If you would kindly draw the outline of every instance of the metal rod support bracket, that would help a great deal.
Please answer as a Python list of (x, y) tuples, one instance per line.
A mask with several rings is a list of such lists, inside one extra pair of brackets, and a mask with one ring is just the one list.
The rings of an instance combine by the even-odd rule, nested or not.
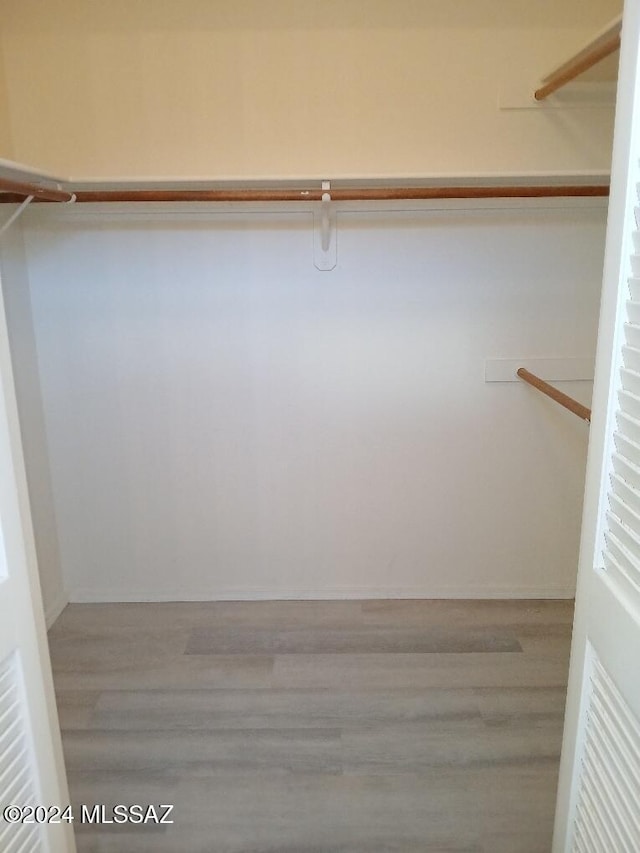
[(336, 215), (332, 205), (331, 186), (330, 180), (322, 181), (322, 193), (318, 212), (314, 210), (313, 216), (314, 220), (314, 264), (320, 271), (328, 271), (334, 269), (337, 263), (337, 250)]

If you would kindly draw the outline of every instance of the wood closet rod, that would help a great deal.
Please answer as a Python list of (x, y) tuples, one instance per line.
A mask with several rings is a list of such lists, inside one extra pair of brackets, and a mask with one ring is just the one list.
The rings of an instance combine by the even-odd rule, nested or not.
[(524, 368), (517, 369), (517, 375), (526, 382), (536, 388), (549, 397), (561, 405), (587, 422), (591, 422), (591, 410), (569, 396), (560, 391), (553, 386), (528, 371)]
[(0, 178), (0, 193), (9, 195), (7, 196), (0, 196), (0, 201), (19, 201), (29, 196), (33, 196), (34, 200), (52, 202), (68, 202), (72, 200), (73, 194), (68, 191), (43, 187), (41, 185), (25, 182), (19, 182), (4, 178)]
[[(527, 197), (598, 196), (607, 195), (609, 190), (607, 186), (554, 186), (452, 187), (441, 187), (331, 188), (331, 201), (363, 201), (457, 199)], [(77, 193), (77, 202), (119, 201), (124, 202), (205, 201), (219, 202), (322, 201), (323, 189), (301, 190), (284, 190), (272, 189), (256, 190), (234, 189), (215, 189), (211, 190), (183, 190), (81, 191)]]
[(616, 27), (609, 31), (587, 48), (544, 78), (543, 85), (534, 92), (535, 99), (539, 101), (543, 100), (548, 96), (620, 48), (621, 38), (620, 34), (621, 22)]
[[(469, 186), (349, 188), (335, 188), (330, 191), (331, 201), (362, 201), (521, 198), (571, 197), (599, 197), (608, 196), (610, 188), (606, 185), (541, 185), (537, 186)], [(77, 203), (131, 202), (276, 202), (321, 201), (324, 190), (315, 188), (308, 190), (276, 189), (216, 189), (128, 190), (124, 189), (79, 191), (75, 193)], [(9, 195), (0, 196), (0, 201), (19, 201), (21, 196), (33, 194), (38, 201), (70, 201), (70, 193), (51, 191), (31, 192), (31, 186), (25, 184), (21, 190), (12, 189)], [(5, 190), (0, 182), (0, 193)]]

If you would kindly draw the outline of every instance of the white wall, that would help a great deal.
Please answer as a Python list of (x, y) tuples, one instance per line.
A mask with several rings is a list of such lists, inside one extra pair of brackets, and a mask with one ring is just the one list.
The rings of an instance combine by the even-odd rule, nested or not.
[(218, 177), (435, 175), (607, 170), (610, 166), (613, 109), (545, 110), (500, 110), (497, 103), (505, 91), (533, 92), (542, 75), (573, 52), (621, 9), (622, 0), (455, 0), (109, 0), (0, 0), (0, 42), (5, 54), (15, 160), (56, 173), (78, 177), (139, 176)]
[[(576, 200), (443, 210), (344, 212), (339, 215), (338, 268), (321, 274), (313, 266), (309, 213), (239, 211), (148, 214), (90, 214), (86, 209), (34, 208), (25, 221), (28, 271), (61, 560), (71, 600), (369, 596), (570, 596), (575, 577), (587, 435), (587, 426), (523, 384), (484, 384), (484, 359), (594, 355), (606, 211), (602, 200)], [(589, 382), (566, 388), (588, 402)]]
[(0, 37), (0, 158), (9, 159), (13, 159), (13, 148), (10, 123), (10, 114), (8, 92), (6, 82), (4, 59), (2, 48), (2, 43)]
[(46, 435), (39, 373), (31, 309), (24, 243), (20, 226), (16, 224), (0, 240), (0, 270), (2, 277), (2, 292), (7, 320), (24, 455), (44, 609), (48, 626), (52, 624), (68, 601), (64, 587), (60, 559)]

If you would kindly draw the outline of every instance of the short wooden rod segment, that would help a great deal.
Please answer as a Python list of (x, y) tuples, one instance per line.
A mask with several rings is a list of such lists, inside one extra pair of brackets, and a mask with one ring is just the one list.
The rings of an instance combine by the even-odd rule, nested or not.
[(12, 198), (16, 196), (26, 197), (31, 196), (35, 199), (42, 201), (59, 202), (67, 202), (72, 200), (72, 193), (67, 191), (43, 187), (41, 185), (24, 182), (19, 182), (4, 178), (0, 178), (0, 193), (10, 193)]
[(573, 59), (551, 74), (546, 78), (543, 85), (535, 91), (534, 96), (536, 100), (541, 101), (554, 92), (614, 52), (620, 47), (620, 31), (613, 33), (601, 42), (593, 46), (592, 50), (581, 53)]
[(526, 382), (534, 387), (561, 405), (587, 422), (591, 422), (591, 410), (578, 402), (572, 398), (530, 372), (524, 368), (517, 369), (517, 375)]

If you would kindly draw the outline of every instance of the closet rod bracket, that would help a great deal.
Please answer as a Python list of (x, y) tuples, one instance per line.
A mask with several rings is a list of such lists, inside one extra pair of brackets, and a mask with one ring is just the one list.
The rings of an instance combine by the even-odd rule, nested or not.
[(337, 263), (337, 235), (336, 216), (332, 201), (330, 181), (324, 180), (321, 186), (322, 192), (319, 210), (315, 209), (313, 214), (314, 230), (314, 264), (318, 270), (327, 271), (334, 269)]

